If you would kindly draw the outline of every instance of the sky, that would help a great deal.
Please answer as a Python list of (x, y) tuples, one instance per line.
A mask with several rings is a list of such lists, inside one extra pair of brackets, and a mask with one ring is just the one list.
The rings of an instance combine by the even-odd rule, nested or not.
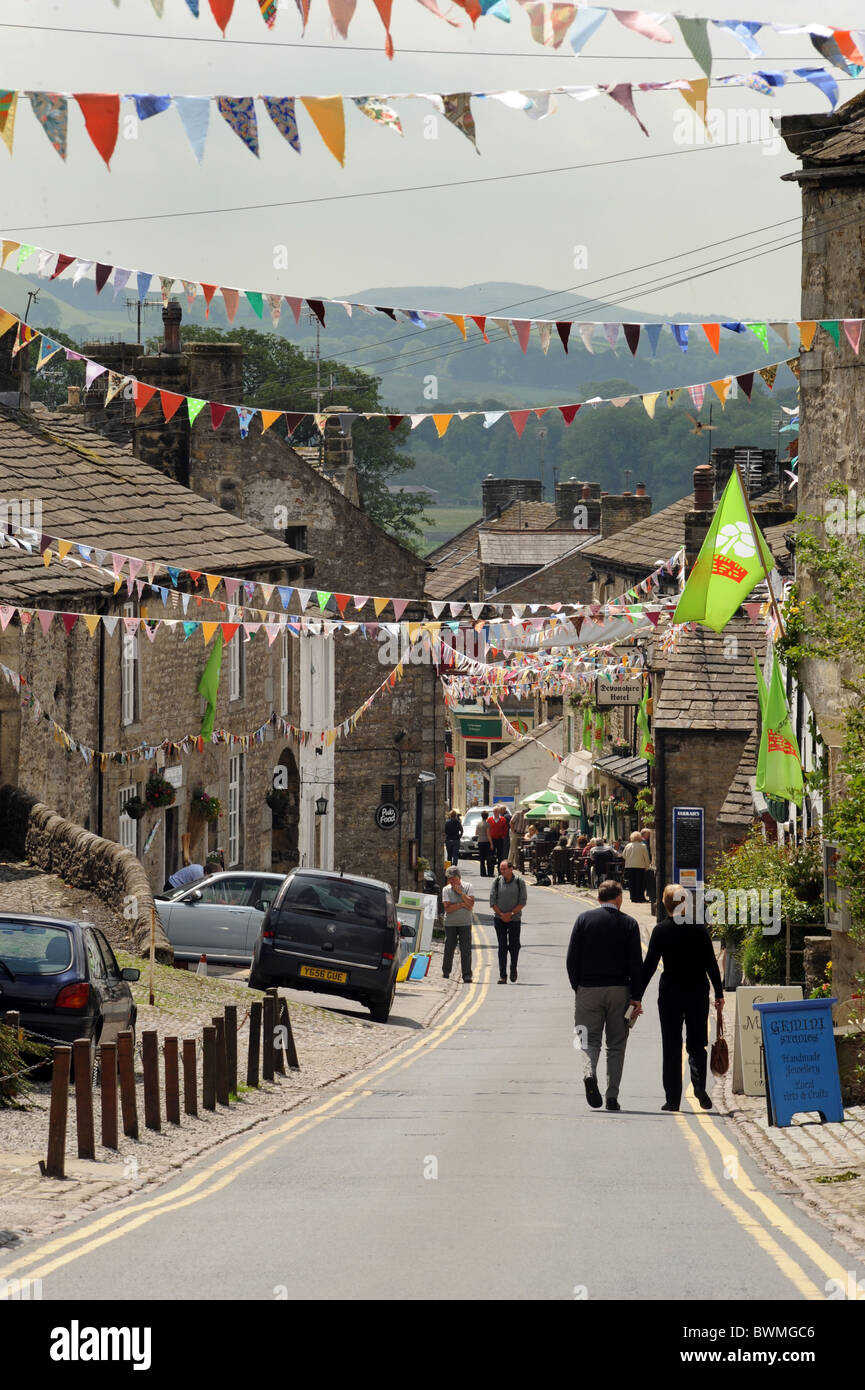
[[(17, 120), (13, 158), (0, 148), (0, 232), (90, 259), (202, 281), (307, 296), (344, 297), (373, 286), (466, 286), (493, 279), (605, 297), (656, 314), (788, 319), (800, 313), (799, 188), (780, 180), (796, 163), (771, 135), (770, 114), (829, 111), (823, 96), (799, 82), (769, 100), (741, 88), (712, 93), (710, 107), (725, 113), (721, 140), (696, 143), (685, 103), (676, 92), (636, 95), (650, 138), (607, 96), (578, 104), (563, 96), (556, 112), (540, 122), (491, 102), (474, 102), (479, 153), (422, 101), (399, 104), (404, 139), (353, 111), (347, 115), (347, 166), (341, 170), (301, 112), (302, 155), (296, 155), (259, 110), (261, 157), (257, 160), (215, 113), (202, 166), (197, 164), (173, 110), (122, 133), (109, 172), (90, 143), (78, 110), (70, 110), (69, 157), (61, 162), (23, 102)], [(384, 57), (382, 26), (371, 0), (359, 0), (347, 43), (334, 36), (325, 0), (315, 0), (305, 40), (293, 0), (280, 11), (273, 32), (262, 23), (255, 0), (240, 0), (223, 41), (204, 0), (196, 22), (183, 0), (165, 0), (162, 20), (144, 0), (4, 0), (0, 29), (6, 86), (21, 90), (307, 95), (474, 91), (701, 76), (681, 39), (668, 47), (631, 35), (610, 16), (579, 57), (538, 47), (515, 0), (510, 25), (485, 17), (474, 31), (462, 10), (449, 11), (462, 25), (453, 29), (412, 0), (393, 0), (394, 57)], [(730, 0), (729, 6), (691, 2), (689, 13), (793, 23), (863, 24), (857, 0)], [(766, 58), (752, 61), (736, 39), (711, 30), (716, 74), (824, 63), (805, 36), (760, 35)], [(863, 88), (834, 69), (843, 102)], [(757, 141), (745, 123), (749, 112), (764, 112)], [(118, 332), (125, 331), (125, 309), (118, 304)]]

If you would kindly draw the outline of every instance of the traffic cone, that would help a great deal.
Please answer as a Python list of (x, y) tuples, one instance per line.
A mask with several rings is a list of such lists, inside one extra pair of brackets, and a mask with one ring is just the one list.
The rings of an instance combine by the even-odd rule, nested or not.
[(207, 968), (207, 959), (206, 954), (202, 953), (196, 969), (196, 975), (206, 977), (208, 973)]

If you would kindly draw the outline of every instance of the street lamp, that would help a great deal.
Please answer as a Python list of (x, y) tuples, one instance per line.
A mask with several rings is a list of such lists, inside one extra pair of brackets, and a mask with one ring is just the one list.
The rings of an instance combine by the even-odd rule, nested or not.
[(323, 796), (319, 796), (316, 800), (315, 805), (316, 816), (323, 816), (327, 814), (328, 804), (327, 798)]

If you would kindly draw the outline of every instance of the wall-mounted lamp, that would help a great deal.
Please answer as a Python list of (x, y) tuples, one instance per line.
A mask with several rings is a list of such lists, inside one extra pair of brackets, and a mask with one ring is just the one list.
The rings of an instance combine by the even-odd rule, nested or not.
[(316, 798), (315, 807), (316, 815), (323, 816), (327, 814), (328, 804), (328, 798), (321, 796)]

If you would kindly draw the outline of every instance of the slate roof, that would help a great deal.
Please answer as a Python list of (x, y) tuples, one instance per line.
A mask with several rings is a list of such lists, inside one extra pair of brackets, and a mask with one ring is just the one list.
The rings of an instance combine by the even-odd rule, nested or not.
[(546, 734), (556, 732), (561, 726), (563, 718), (559, 717), (534, 727), (528, 736), (521, 740), (516, 740), (489, 757), (481, 763), (484, 768), (491, 770), (517, 753), (527, 749), (529, 741), (538, 741)]
[(804, 170), (783, 175), (784, 180), (793, 181), (806, 179), (810, 168), (840, 165), (865, 158), (865, 97), (861, 93), (830, 114), (801, 115), (784, 117), (779, 123), (779, 131), (791, 151), (804, 161)]
[(617, 565), (644, 576), (654, 569), (657, 561), (669, 559), (684, 542), (684, 518), (694, 507), (693, 492), (669, 506), (607, 538), (599, 538), (586, 548), (587, 558)]
[[(308, 557), (216, 506), (133, 456), (130, 449), (85, 428), (77, 418), (50, 414), (42, 409), (31, 417), (0, 410), (0, 497), (40, 499), (42, 510), (41, 528), (44, 533), (143, 558), (214, 573), (239, 574), (292, 568)], [(46, 568), (41, 559), (4, 545), (0, 550), (0, 601), (66, 600), (71, 595), (113, 589), (113, 580), (56, 563)]]
[(556, 509), (553, 503), (517, 500), (503, 511), (498, 518), (482, 518), (444, 542), (425, 557), (430, 568), (425, 587), (426, 596), (439, 601), (452, 596), (466, 584), (476, 581), (479, 573), (478, 538), (480, 531), (507, 529), (547, 531), (556, 522)]
[[(662, 729), (751, 731), (756, 728), (758, 713), (757, 694), (753, 660), (755, 652), (762, 659), (766, 640), (764, 627), (750, 624), (747, 617), (734, 617), (721, 634), (701, 626), (682, 636), (678, 650), (668, 652), (663, 659), (664, 670), (659, 698), (654, 703), (654, 726)], [(737, 638), (736, 657), (729, 654), (731, 637)]]
[(484, 565), (524, 566), (533, 569), (541, 568), (559, 558), (579, 547), (579, 539), (573, 531), (511, 531), (482, 529), (478, 536), (480, 561)]
[(648, 785), (648, 764), (645, 758), (633, 757), (624, 757), (616, 755), (607, 755), (596, 760), (595, 767), (602, 772), (615, 778), (630, 787), (644, 787)]
[(717, 818), (719, 823), (750, 826), (755, 814), (751, 785), (756, 775), (757, 746), (757, 733), (754, 729), (745, 744), (735, 776)]

